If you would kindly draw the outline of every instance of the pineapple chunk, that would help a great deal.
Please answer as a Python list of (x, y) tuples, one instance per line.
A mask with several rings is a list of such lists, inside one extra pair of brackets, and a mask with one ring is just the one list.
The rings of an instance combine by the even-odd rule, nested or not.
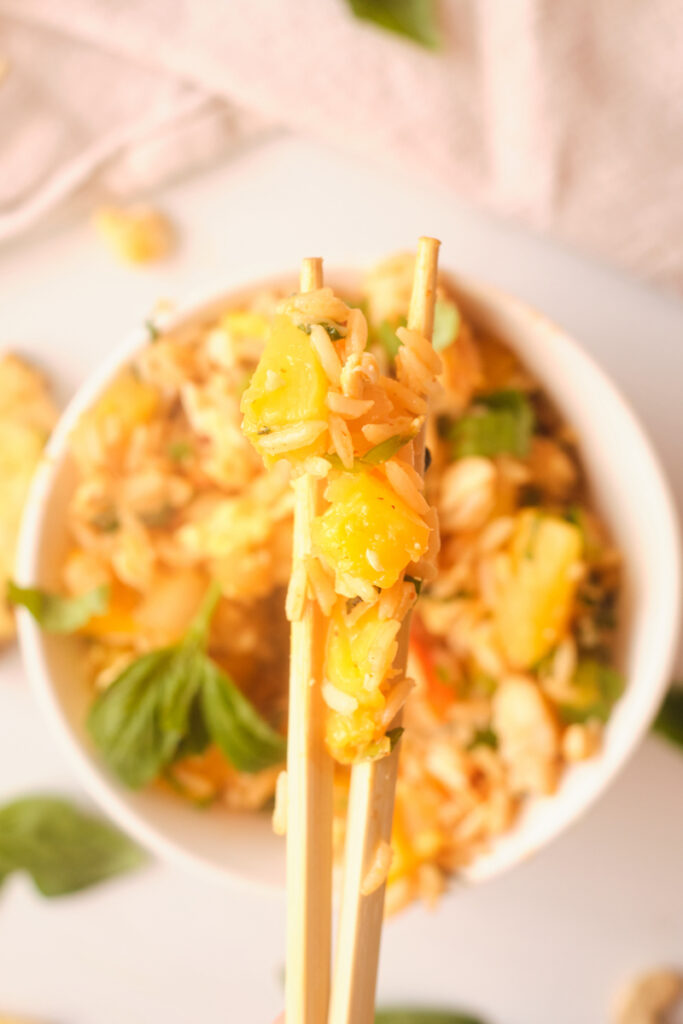
[(71, 450), (78, 462), (86, 468), (100, 464), (110, 448), (124, 444), (131, 436), (136, 427), (149, 423), (157, 413), (160, 403), (160, 395), (155, 387), (141, 379), (131, 368), (122, 371), (113, 381), (95, 404), (82, 415), (71, 436)]
[(329, 509), (312, 523), (312, 537), (314, 546), (337, 575), (364, 581), (374, 587), (387, 588), (393, 585), (410, 562), (418, 560), (428, 549), (429, 529), (378, 473), (352, 473), (344, 473), (331, 482), (327, 489), (326, 498), (330, 503)]
[(174, 233), (171, 223), (163, 213), (151, 207), (139, 206), (126, 208), (116, 207), (105, 207), (96, 211), (93, 218), (95, 230), (118, 258), (127, 263), (144, 263), (156, 261), (168, 257), (174, 246)]
[(337, 605), (330, 622), (326, 654), (326, 686), (334, 687), (338, 698), (349, 704), (349, 709), (338, 710), (330, 708), (327, 716), (326, 739), (329, 750), (336, 759), (344, 763), (352, 762), (376, 748), (376, 754), (388, 753), (390, 746), (381, 718), (387, 701), (379, 686), (389, 671), (396, 654), (399, 623), (392, 620), (380, 620), (377, 605), (368, 609), (350, 626), (345, 619), (343, 600)]
[(546, 515), (534, 510), (526, 510), (517, 515), (515, 529), (509, 547), (512, 571), (509, 580), (502, 590), (495, 612), (496, 630), (506, 658), (512, 667), (521, 669), (530, 667), (551, 650), (557, 643), (567, 626), (571, 614), (578, 576), (576, 569), (584, 552), (581, 532), (573, 525), (556, 516)]
[[(327, 377), (306, 333), (298, 328), (285, 316), (279, 316), (274, 319), (272, 332), (266, 343), (263, 355), (242, 398), (241, 409), (244, 415), (243, 430), (260, 453), (269, 461), (270, 449), (261, 443), (264, 437), (286, 428), (308, 423), (327, 421), (328, 415), (326, 400), (329, 384)], [(313, 441), (286, 453), (298, 459), (314, 454), (325, 454), (328, 441), (326, 430)]]

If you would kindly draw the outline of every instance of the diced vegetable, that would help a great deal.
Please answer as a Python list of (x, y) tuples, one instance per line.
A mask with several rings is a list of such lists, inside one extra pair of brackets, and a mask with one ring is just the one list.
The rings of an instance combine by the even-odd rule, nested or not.
[(313, 522), (312, 533), (314, 546), (338, 575), (345, 575), (385, 589), (394, 584), (409, 563), (420, 558), (428, 548), (429, 529), (423, 522), (378, 474), (363, 472), (355, 474), (344, 473), (329, 484), (326, 495), (331, 507)]
[(622, 675), (615, 669), (595, 659), (585, 658), (580, 661), (571, 685), (572, 699), (564, 699), (559, 709), (563, 720), (568, 723), (584, 722), (594, 718), (605, 723), (608, 719), (612, 708), (623, 692), (624, 682)]
[(576, 568), (582, 556), (583, 546), (580, 530), (558, 517), (531, 510), (525, 510), (517, 515), (515, 529), (509, 545), (511, 574), (499, 597), (495, 612), (496, 627), (503, 650), (511, 666), (517, 668), (529, 667), (538, 661), (557, 643), (568, 624), (577, 584)]
[(453, 442), (454, 457), (479, 456), (490, 457), (507, 454), (522, 458), (528, 454), (534, 427), (533, 410), (527, 397), (521, 392), (514, 390), (502, 390), (478, 397), (465, 415), (449, 427), (448, 435)]
[(409, 664), (409, 673), (414, 674), (417, 682), (422, 684), (427, 699), (437, 715), (443, 717), (452, 706), (457, 696), (456, 688), (439, 671), (435, 663), (430, 639), (423, 629), (419, 627), (418, 622), (414, 620), (410, 641)]
[[(244, 415), (243, 430), (257, 449), (268, 459), (269, 453), (261, 443), (262, 438), (285, 428), (316, 421), (327, 421), (328, 415), (326, 400), (329, 382), (308, 335), (285, 316), (277, 316), (262, 357), (247, 389), (242, 396), (241, 408)], [(310, 443), (291, 453), (298, 457), (324, 453), (327, 447), (327, 431)]]

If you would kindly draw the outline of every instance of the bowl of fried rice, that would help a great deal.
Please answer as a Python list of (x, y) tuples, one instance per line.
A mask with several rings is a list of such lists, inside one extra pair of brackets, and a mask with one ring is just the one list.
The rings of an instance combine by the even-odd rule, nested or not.
[[(527, 305), (490, 287), (446, 272), (440, 278), (433, 342), (444, 364), (430, 408), (426, 494), (438, 512), (441, 542), (435, 578), (422, 585), (413, 618), (408, 675), (414, 683), (405, 706), (387, 899), (390, 912), (418, 899), (435, 902), (453, 879), (484, 881), (536, 853), (596, 801), (643, 738), (668, 684), (677, 637), (680, 602), (680, 555), (675, 513), (666, 481), (645, 434), (622, 397), (576, 341)], [(285, 597), (290, 571), (293, 502), (287, 466), (277, 462), (267, 471), (242, 433), (240, 405), (280, 304), (297, 286), (292, 273), (242, 285), (158, 318), (134, 331), (74, 397), (52, 436), (29, 499), (20, 542), (16, 595), (20, 640), (34, 691), (87, 788), (113, 818), (152, 851), (218, 878), (280, 887), (284, 881), (284, 844), (272, 821), (286, 738), (288, 643)], [(367, 319), (369, 347), (389, 378), (400, 347), (412, 282), (412, 259), (396, 255), (368, 271), (326, 271), (328, 283)], [(209, 592), (214, 596), (201, 643), (233, 696), (218, 726), (188, 702), (184, 733), (163, 701), (151, 707), (171, 652), (186, 651)], [(335, 778), (335, 845), (341, 857), (349, 770), (339, 764)], [(111, 715), (118, 715), (116, 745), (106, 741)], [(238, 744), (232, 731), (237, 719), (251, 730)], [(113, 686), (122, 697), (101, 706)]]

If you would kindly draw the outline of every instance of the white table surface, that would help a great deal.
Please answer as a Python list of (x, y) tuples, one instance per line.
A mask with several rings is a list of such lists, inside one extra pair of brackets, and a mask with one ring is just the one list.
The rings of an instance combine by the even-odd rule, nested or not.
[[(418, 233), (442, 237), (442, 263), (516, 291), (573, 332), (620, 384), (651, 433), (682, 504), (683, 462), (680, 458), (680, 394), (683, 377), (683, 305), (544, 240), (460, 206), (450, 196), (389, 173), (383, 168), (363, 166), (304, 140), (272, 139), (223, 167), (179, 185), (159, 197), (183, 231), (182, 247), (171, 262), (142, 270), (116, 265), (80, 217), (0, 250), (0, 344), (33, 356), (48, 370), (65, 400), (128, 327), (146, 316), (155, 301), (229, 283), (232, 276), (296, 264), (303, 254), (324, 253), (330, 262), (365, 261), (413, 244)], [(416, 907), (388, 925), (384, 940), (380, 981), (381, 1001), (411, 1001), (470, 1006), (497, 1024), (603, 1024), (609, 999), (620, 979), (641, 967), (669, 962), (683, 967), (683, 756), (650, 738), (597, 808), (535, 860), (482, 887), (454, 890), (434, 913)], [(22, 879), (10, 881), (0, 899), (0, 1013), (14, 1011), (60, 1024), (267, 1024), (281, 1005), (284, 921), (283, 898), (221, 888), (156, 862), (137, 874), (70, 899), (44, 903)], [(33, 705), (15, 652), (0, 659), (0, 798), (40, 787), (79, 793), (79, 787)]]

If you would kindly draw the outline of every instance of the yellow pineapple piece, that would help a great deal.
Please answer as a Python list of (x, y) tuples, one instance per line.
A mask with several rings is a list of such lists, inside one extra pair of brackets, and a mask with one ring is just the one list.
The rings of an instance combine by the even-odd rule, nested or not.
[(555, 646), (565, 630), (570, 618), (579, 574), (578, 569), (583, 552), (583, 541), (580, 529), (560, 518), (530, 509), (517, 514), (514, 532), (509, 545), (511, 574), (501, 593), (494, 613), (497, 633), (505, 655), (511, 667), (520, 669), (530, 667)]
[(78, 461), (85, 467), (100, 464), (109, 449), (123, 444), (129, 439), (136, 427), (149, 423), (154, 417), (160, 407), (160, 395), (155, 387), (141, 379), (131, 368), (122, 371), (113, 381), (94, 405), (82, 415), (71, 436), (71, 450)]
[(328, 747), (335, 758), (343, 762), (350, 762), (363, 755), (387, 753), (390, 746), (382, 720), (382, 713), (386, 705), (386, 698), (380, 687), (390, 669), (396, 654), (397, 642), (396, 638), (400, 625), (396, 620), (380, 620), (377, 605), (370, 607), (355, 621), (349, 624), (344, 613), (344, 600), (337, 604), (330, 621), (326, 653), (326, 677), (323, 693), (329, 707), (326, 734)]
[[(326, 402), (329, 382), (308, 335), (296, 326), (285, 316), (277, 316), (262, 357), (242, 398), (241, 408), (244, 415), (243, 430), (267, 463), (273, 461), (273, 456), (286, 454), (289, 458), (300, 459), (313, 454), (324, 454), (328, 441), (327, 428), (328, 413)], [(277, 449), (272, 448), (273, 435), (286, 431), (292, 442)], [(310, 433), (316, 434), (311, 441)]]
[(122, 261), (132, 263), (145, 263), (162, 259), (169, 255), (174, 246), (175, 240), (174, 230), (168, 218), (158, 210), (147, 206), (138, 206), (125, 208), (112, 206), (102, 208), (96, 211), (93, 218), (94, 227), (103, 240)]
[(313, 544), (338, 576), (348, 576), (381, 588), (391, 587), (409, 563), (420, 558), (428, 548), (429, 529), (378, 473), (361, 472), (357, 473), (343, 473), (329, 484), (325, 495), (331, 505), (325, 513), (314, 521), (312, 527)]

